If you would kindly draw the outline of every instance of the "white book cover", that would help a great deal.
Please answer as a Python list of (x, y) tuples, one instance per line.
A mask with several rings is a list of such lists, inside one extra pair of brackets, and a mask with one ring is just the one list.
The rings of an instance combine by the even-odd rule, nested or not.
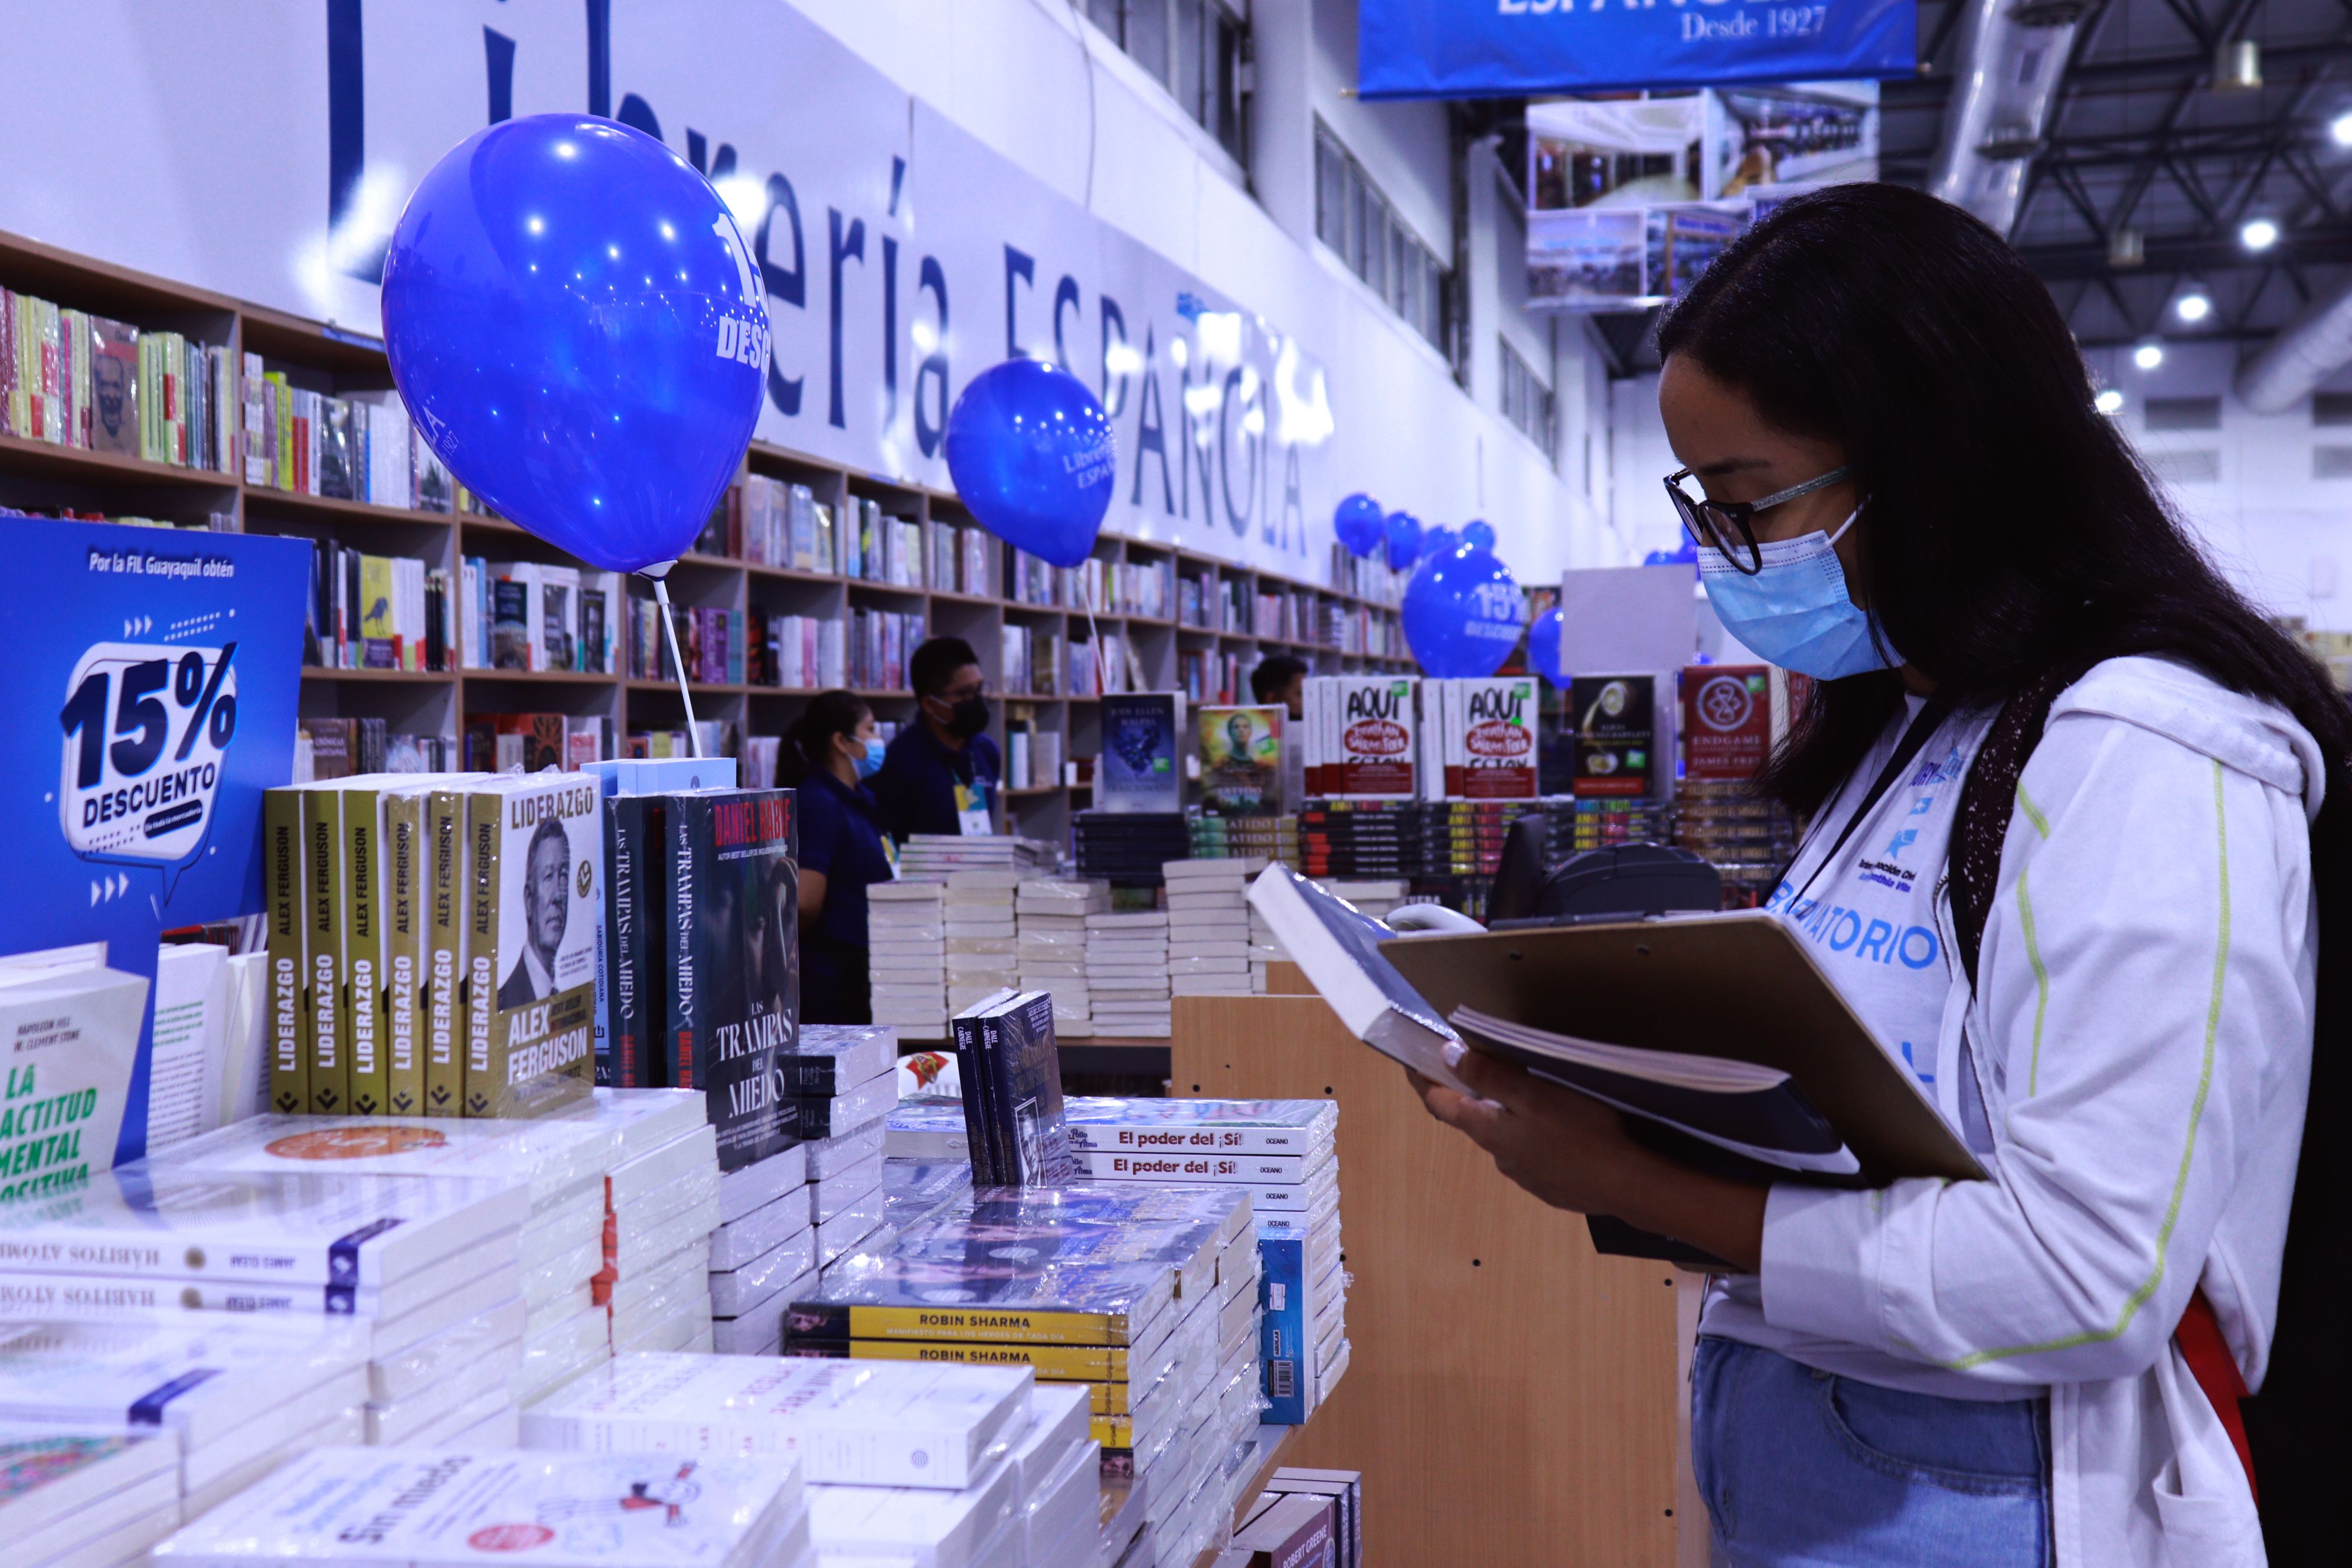
[(228, 948), (210, 943), (166, 943), (159, 949), (148, 1095), (147, 1149), (152, 1152), (196, 1136), (215, 1127), (222, 1095), (220, 1076), (226, 1063), (232, 998), (227, 968)]
[(1538, 796), (1537, 693), (1534, 677), (1523, 676), (1444, 681), (1444, 720), (1442, 731), (1443, 797), (1460, 800), (1532, 800)]
[(529, 1215), (529, 1195), (517, 1185), (481, 1180), (420, 1181), (385, 1176), (216, 1173), (140, 1162), (93, 1178), (87, 1188), (58, 1197), (0, 1205), (0, 1272), (42, 1271), (122, 1277), (210, 1279), (324, 1286), (352, 1293), (380, 1288), (518, 1226)]
[(530, 1447), (700, 1453), (795, 1453), (814, 1483), (959, 1489), (973, 1483), (1027, 1407), (1032, 1378), (1028, 1369), (810, 1359), (761, 1363), (719, 1356), (625, 1355), (525, 1411), (524, 1441)]
[(103, 967), (24, 964), (0, 973), (0, 1068), (5, 1068), (5, 1099), (0, 1104), (0, 1200), (25, 1200), (79, 1188), (113, 1163), (148, 1003), (145, 978)]
[(260, 1116), (169, 1149), (151, 1162), (159, 1166), (205, 1172), (476, 1178), (528, 1188), (535, 1209), (552, 1204), (617, 1164), (622, 1139), (618, 1124), (583, 1106), (575, 1111), (533, 1119)]
[(667, 1568), (670, 1565), (751, 1568), (772, 1561), (800, 1525), (803, 1490), (797, 1468), (771, 1455), (740, 1458), (519, 1452), (442, 1453), (394, 1449), (328, 1448), (307, 1455), (171, 1537), (155, 1550), (154, 1562), (176, 1568), (237, 1568), (262, 1563), (363, 1562), (428, 1565), (512, 1562), (612, 1568)]
[(827, 1560), (877, 1558), (938, 1568), (978, 1568), (990, 1562), (982, 1551), (1013, 1520), (1013, 1510), (1024, 1500), (1015, 1495), (1016, 1470), (1007, 1456), (997, 1459), (969, 1486), (955, 1491), (868, 1486), (822, 1486), (811, 1489), (811, 1530), (820, 1553)]
[(619, 1089), (598, 1087), (593, 1095), (597, 1116), (618, 1129), (622, 1142), (622, 1158), (632, 1158), (671, 1142), (708, 1121), (707, 1097), (699, 1090), (686, 1089)]
[[(36, 1320), (0, 1323), (0, 1419), (75, 1426), (120, 1426), (172, 1428), (192, 1454), (227, 1433), (299, 1410), (302, 1396), (363, 1370), (367, 1355), (365, 1333), (352, 1328), (290, 1333), (225, 1314), (195, 1320), (98, 1321)], [(286, 1426), (287, 1438), (301, 1428), (299, 1423)]]

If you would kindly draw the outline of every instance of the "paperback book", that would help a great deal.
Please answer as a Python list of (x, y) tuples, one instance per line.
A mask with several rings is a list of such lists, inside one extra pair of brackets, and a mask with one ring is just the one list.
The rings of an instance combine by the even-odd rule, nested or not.
[(1096, 766), (1096, 809), (1113, 814), (1181, 812), (1185, 783), (1181, 738), (1185, 734), (1184, 698), (1181, 692), (1108, 694), (1101, 700), (1102, 749)]
[(964, 1110), (978, 1184), (999, 1186), (1056, 1186), (1078, 1174), (1065, 1121), (1051, 994), (1039, 991), (1005, 991), (995, 993), (953, 1020), (965, 1089)]
[(466, 1036), (464, 1114), (476, 1117), (531, 1116), (587, 1099), (593, 1086), (594, 962), (604, 852), (600, 794), (595, 780), (561, 773), (477, 780), (466, 790)]

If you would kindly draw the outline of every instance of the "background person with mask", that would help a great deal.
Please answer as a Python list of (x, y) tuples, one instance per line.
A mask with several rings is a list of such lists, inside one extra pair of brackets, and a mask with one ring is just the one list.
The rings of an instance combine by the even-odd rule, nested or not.
[(984, 673), (971, 645), (961, 637), (944, 637), (929, 639), (916, 649), (909, 662), (909, 679), (918, 699), (919, 719), (889, 742), (881, 770), (871, 780), (882, 826), (902, 844), (913, 834), (991, 833), (990, 807), (1003, 773), (998, 745), (986, 733), (990, 717)]
[(879, 826), (877, 805), (865, 782), (881, 769), (885, 751), (867, 703), (844, 689), (819, 693), (784, 735), (779, 759), (780, 783), (797, 789), (800, 817), (799, 925), (802, 957), (802, 1019), (808, 1024), (864, 1024), (871, 1021), (866, 888), (896, 878), (895, 851)]

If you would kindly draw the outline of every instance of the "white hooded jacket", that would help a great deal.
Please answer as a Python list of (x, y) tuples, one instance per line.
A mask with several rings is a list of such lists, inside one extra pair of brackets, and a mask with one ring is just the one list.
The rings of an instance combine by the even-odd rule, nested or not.
[[(1990, 1128), (1990, 1182), (1904, 1181), (1874, 1193), (1776, 1186), (1767, 1207), (1761, 1275), (1763, 1317), (1776, 1329), (1832, 1338), (1989, 1382), (2050, 1388), (2053, 1542), (2061, 1568), (2256, 1568), (2266, 1561), (2252, 1499), (2234, 1448), (2173, 1342), (2174, 1328), (2200, 1282), (2249, 1388), (2259, 1391), (2267, 1362), (2307, 1091), (2318, 942), (2307, 827), (2322, 804), (2323, 761), (2309, 733), (2274, 704), (2235, 694), (2177, 663), (2134, 657), (2104, 662), (2059, 696), (2021, 777), (1973, 990), (1956, 963), (1936, 1051), (1938, 1107), (1956, 1127)], [(1953, 951), (1948, 900), (1937, 900), (1945, 952)]]

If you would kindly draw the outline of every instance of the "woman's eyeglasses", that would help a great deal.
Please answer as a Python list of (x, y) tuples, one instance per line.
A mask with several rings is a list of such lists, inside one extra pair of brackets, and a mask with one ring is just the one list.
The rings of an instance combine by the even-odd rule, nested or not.
[(1663, 480), (1687, 535), (1698, 545), (1718, 551), (1742, 574), (1755, 575), (1761, 568), (1760, 548), (1753, 533), (1752, 520), (1755, 514), (1843, 480), (1850, 476), (1850, 468), (1842, 466), (1826, 474), (1752, 502), (1718, 502), (1687, 494), (1681, 486), (1694, 470), (1685, 468)]

